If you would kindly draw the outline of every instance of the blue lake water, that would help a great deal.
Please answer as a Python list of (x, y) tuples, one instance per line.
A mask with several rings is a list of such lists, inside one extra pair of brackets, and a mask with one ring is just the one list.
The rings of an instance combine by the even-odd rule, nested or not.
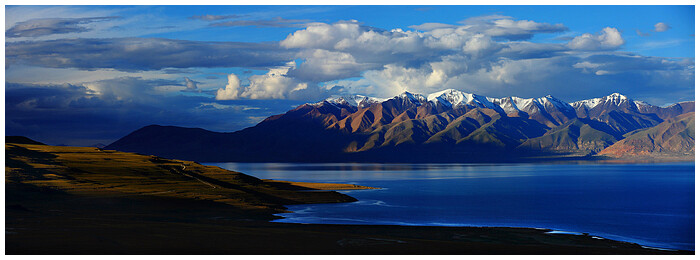
[(631, 164), (299, 164), (273, 163), (213, 163), (209, 164), (263, 178), (295, 181), (348, 183), (383, 188), (379, 190), (342, 191), (360, 201), (352, 203), (303, 205), (287, 206), (293, 213), (279, 214), (285, 218), (276, 222), (311, 223), (419, 225), (532, 227), (584, 233), (606, 238), (632, 242), (647, 246), (661, 248), (694, 250), (694, 162), (684, 163)]

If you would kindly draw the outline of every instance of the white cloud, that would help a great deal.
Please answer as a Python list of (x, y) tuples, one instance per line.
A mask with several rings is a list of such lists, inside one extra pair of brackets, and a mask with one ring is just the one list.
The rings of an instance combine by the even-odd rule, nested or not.
[[(545, 43), (527, 41), (535, 35), (545, 33), (558, 33), (568, 30), (564, 25), (544, 23), (497, 15), (471, 18), (456, 24), (429, 23), (408, 27), (414, 30), (372, 28), (354, 20), (331, 23), (311, 23), (289, 35), (278, 44), (242, 43), (220, 43), (204, 45), (200, 42), (166, 41), (159, 39), (129, 39), (77, 41), (65, 40), (55, 43), (61, 46), (78, 46), (70, 43), (91, 43), (79, 45), (101, 48), (108, 44), (113, 49), (130, 51), (138, 49), (132, 56), (134, 62), (122, 63), (124, 55), (116, 52), (80, 51), (87, 53), (118, 53), (113, 57), (90, 59), (70, 59), (36, 56), (36, 66), (74, 67), (88, 69), (112, 67), (119, 63), (125, 71), (216, 66), (223, 67), (268, 68), (268, 72), (261, 75), (254, 75), (243, 81), (233, 74), (228, 76), (228, 84), (216, 91), (216, 100), (253, 99), (297, 99), (312, 100), (331, 93), (364, 94), (388, 98), (405, 90), (424, 93), (450, 88), (496, 96), (516, 94), (526, 96), (530, 93), (553, 94), (543, 89), (569, 88), (565, 77), (578, 79), (582, 82), (589, 78), (605, 80), (637, 74), (655, 75), (664, 70), (682, 70), (674, 61), (662, 62), (636, 57), (621, 57), (617, 51), (625, 42), (617, 28), (606, 27), (597, 33), (588, 33), (568, 38), (566, 43)], [(182, 84), (182, 77), (193, 73), (180, 73), (180, 83), (190, 89), (206, 88), (211, 84), (196, 82), (187, 77)], [(144, 59), (142, 53), (150, 51), (175, 50), (177, 59), (169, 55), (154, 55), (155, 58)], [(26, 60), (25, 53), (17, 51), (20, 45), (12, 45), (12, 60)], [(217, 58), (198, 63), (186, 57), (204, 56)], [(34, 49), (47, 49), (57, 45), (34, 44)], [(171, 91), (171, 87), (162, 86), (150, 89), (156, 91)], [(8, 71), (12, 71), (14, 66), (24, 66), (13, 62)], [(289, 60), (301, 61), (280, 65)], [(601, 78), (595, 75), (610, 75)]]
[(655, 24), (654, 28), (655, 27), (654, 31), (659, 32), (664, 32), (670, 29), (671, 27), (669, 25), (662, 22), (658, 22), (660, 23)]
[(187, 77), (184, 77), (186, 88), (186, 89), (191, 90), (193, 90), (197, 89), (197, 83), (193, 81)]
[(254, 75), (249, 77), (248, 80), (251, 83), (247, 86), (242, 86), (238, 77), (234, 74), (228, 75), (228, 84), (222, 89), (217, 89), (216, 100), (232, 100), (244, 98), (251, 99), (294, 99), (314, 97), (319, 96), (319, 89), (316, 87), (310, 88), (308, 83), (298, 81), (297, 79), (287, 76), (288, 71), (295, 67), (295, 62), (291, 61), (285, 66), (281, 66), (270, 69), (265, 75)]
[(289, 98), (291, 93), (295, 91), (299, 91), (307, 88), (307, 84), (297, 82), (297, 80), (286, 75), (289, 70), (295, 66), (295, 63), (292, 61), (285, 66), (281, 66), (276, 68), (270, 69), (265, 75), (254, 75), (249, 78), (250, 84), (244, 91), (241, 96), (253, 99), (284, 99)]
[(228, 84), (222, 89), (218, 89), (215, 98), (217, 100), (234, 100), (240, 98), (241, 90), (240, 81), (237, 75), (233, 74), (228, 74)]
[(290, 35), (284, 40), (280, 42), (280, 45), (286, 48), (313, 48), (332, 49), (340, 40), (348, 38), (358, 38), (362, 32), (357, 21), (348, 21), (346, 22), (338, 22), (333, 24), (317, 23), (312, 23), (305, 29), (297, 31)]
[(462, 48), (464, 52), (471, 55), (476, 58), (476, 57), (480, 57), (491, 54), (497, 51), (501, 48), (500, 45), (492, 41), (490, 37), (480, 34), (474, 36), (464, 44), (463, 48)]
[(357, 63), (376, 63), (375, 68), (392, 63), (412, 62), (416, 60), (439, 60), (441, 55), (463, 51), (477, 57), (496, 51), (502, 47), (493, 38), (512, 40), (522, 40), (530, 38), (537, 33), (553, 33), (568, 30), (565, 26), (558, 24), (539, 23), (532, 21), (507, 19), (502, 15), (469, 20), (462, 25), (454, 25), (434, 23), (430, 23), (409, 27), (423, 31), (406, 31), (400, 28), (389, 30), (384, 30), (360, 25), (357, 21), (343, 21), (331, 24), (315, 23), (304, 29), (295, 32), (279, 43), (284, 48), (295, 48), (320, 49), (351, 54)]
[(615, 49), (625, 43), (625, 42), (620, 33), (616, 28), (606, 27), (601, 30), (601, 32), (595, 35), (589, 33), (585, 33), (581, 35), (576, 37), (569, 42), (568, 46), (573, 49), (578, 50), (604, 50)]
[(362, 71), (376, 67), (376, 65), (370, 64), (358, 63), (350, 53), (331, 51), (319, 49), (309, 50), (301, 52), (299, 56), (304, 58), (305, 60), (299, 67), (289, 71), (288, 75), (299, 79), (303, 81), (309, 81), (320, 82), (342, 78), (346, 78), (359, 76)]

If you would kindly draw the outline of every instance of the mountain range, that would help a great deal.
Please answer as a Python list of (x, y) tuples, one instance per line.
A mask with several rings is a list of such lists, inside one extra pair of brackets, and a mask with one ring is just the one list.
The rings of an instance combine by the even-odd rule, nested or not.
[[(139, 129), (104, 148), (157, 155), (163, 157), (202, 161), (234, 161), (267, 162), (279, 161), (300, 162), (454, 162), (514, 161), (536, 157), (582, 157), (595, 155), (607, 148), (621, 147), (619, 143), (646, 131), (663, 132), (664, 148), (649, 148), (643, 145), (627, 145), (625, 149), (604, 153), (620, 157), (638, 155), (636, 149), (646, 149), (645, 156), (662, 152), (666, 155), (687, 155), (694, 152), (694, 112), (694, 100), (661, 107), (633, 100), (617, 92), (604, 97), (567, 103), (549, 95), (539, 98), (523, 98), (515, 97), (493, 98), (449, 89), (427, 95), (405, 92), (391, 98), (383, 99), (361, 96), (336, 96), (314, 103), (303, 104), (283, 114), (271, 116), (254, 126), (236, 132), (220, 133), (202, 129), (152, 125)], [(691, 130), (679, 130), (678, 120), (692, 126)], [(674, 131), (654, 130), (655, 126), (670, 127)]]

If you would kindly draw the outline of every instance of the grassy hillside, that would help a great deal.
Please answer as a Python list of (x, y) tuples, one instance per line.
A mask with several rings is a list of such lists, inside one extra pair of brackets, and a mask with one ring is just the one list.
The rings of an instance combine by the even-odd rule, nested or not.
[[(217, 167), (200, 165), (196, 162), (166, 159), (150, 156), (84, 147), (65, 147), (29, 144), (17, 144), (7, 143), (6, 148), (6, 187), (9, 192), (37, 190), (45, 190), (70, 195), (112, 198), (153, 197), (160, 199), (190, 200), (227, 205), (234, 210), (258, 213), (262, 216), (285, 211), (282, 205), (306, 203), (350, 202), (356, 200), (348, 196), (332, 191), (318, 192), (306, 192), (302, 190), (314, 190), (314, 184), (303, 184), (285, 183), (262, 180), (241, 173), (225, 170)], [(23, 201), (21, 197), (8, 196), (6, 204), (23, 206), (33, 201)], [(357, 188), (350, 185), (337, 185), (332, 189)]]

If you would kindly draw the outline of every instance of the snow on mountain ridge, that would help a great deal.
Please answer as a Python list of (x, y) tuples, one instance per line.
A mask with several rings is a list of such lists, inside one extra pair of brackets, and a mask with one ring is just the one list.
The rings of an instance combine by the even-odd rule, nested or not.
[(433, 93), (428, 96), (427, 100), (431, 102), (437, 103), (441, 103), (447, 106), (456, 107), (462, 105), (468, 105), (476, 107), (489, 108), (495, 109), (496, 105), (492, 102), (493, 98), (486, 97), (474, 94), (464, 92), (453, 89), (448, 89), (442, 91)]
[(575, 110), (571, 105), (558, 99), (557, 99), (550, 95), (545, 95), (547, 96), (537, 99), (537, 100), (541, 105), (546, 106), (549, 104), (560, 109), (565, 110)]
[(611, 102), (617, 106), (621, 105), (624, 101), (629, 100), (626, 96), (616, 92), (604, 97), (584, 100), (568, 103), (575, 108), (579, 107), (584, 106), (588, 109), (590, 109), (602, 103), (606, 103)]
[(635, 101), (637, 100), (633, 101), (633, 102), (635, 105), (637, 109), (641, 109), (643, 107), (649, 107), (653, 106), (643, 101)]
[(334, 95), (330, 97), (319, 102), (310, 105), (321, 105), (325, 102), (335, 105), (345, 105), (349, 106), (362, 108), (370, 105), (376, 103), (381, 103), (387, 99), (382, 99), (360, 95), (341, 96), (337, 95)]
[[(574, 110), (583, 106), (590, 109), (602, 103), (609, 103), (619, 106), (626, 101), (630, 101), (638, 108), (648, 106), (654, 106), (645, 102), (632, 100), (625, 96), (619, 93), (613, 93), (608, 96), (577, 101), (569, 103), (560, 100), (550, 95), (538, 98), (525, 98), (515, 97), (493, 98), (465, 92), (453, 89), (448, 89), (436, 92), (425, 96), (421, 94), (413, 93), (406, 91), (394, 97), (393, 98), (398, 98), (407, 99), (411, 102), (417, 105), (428, 102), (439, 104), (450, 107), (456, 107), (464, 105), (474, 107), (496, 109), (499, 107), (505, 112), (509, 114), (514, 112), (521, 111), (531, 114), (551, 106), (563, 111)], [(336, 105), (343, 105), (361, 108), (369, 106), (375, 103), (380, 103), (392, 99), (392, 98), (377, 98), (360, 95), (351, 95), (343, 96), (335, 95), (311, 105), (321, 105), (324, 101)]]
[(427, 100), (426, 97), (421, 94), (417, 94), (411, 93), (407, 91), (404, 91), (404, 92), (394, 97), (395, 98), (407, 99), (417, 105), (419, 105)]

